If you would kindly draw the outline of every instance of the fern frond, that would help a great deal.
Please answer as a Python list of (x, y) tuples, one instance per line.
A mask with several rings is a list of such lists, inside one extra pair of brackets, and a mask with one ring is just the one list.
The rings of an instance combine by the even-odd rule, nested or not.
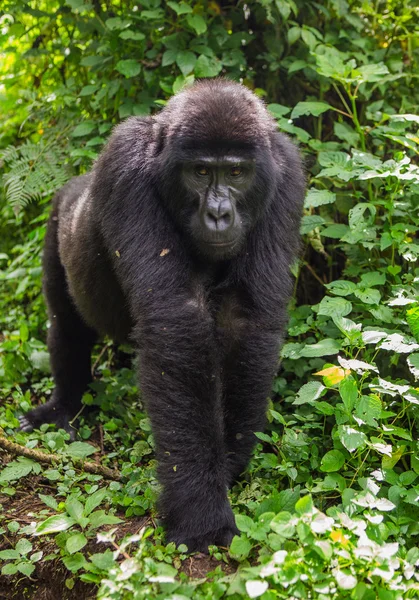
[(18, 210), (30, 202), (38, 200), (43, 197), (51, 195), (69, 179), (70, 174), (64, 165), (65, 155), (62, 149), (58, 147), (53, 147), (45, 139), (37, 143), (27, 141), (19, 147), (10, 146), (0, 153), (0, 157), (6, 165), (7, 172), (2, 176), (8, 202)]

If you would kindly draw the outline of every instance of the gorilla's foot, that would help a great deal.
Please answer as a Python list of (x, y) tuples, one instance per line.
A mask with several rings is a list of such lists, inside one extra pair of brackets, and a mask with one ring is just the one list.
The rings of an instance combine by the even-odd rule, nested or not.
[(235, 526), (233, 527), (226, 526), (216, 530), (208, 532), (206, 534), (194, 537), (185, 538), (181, 536), (169, 536), (171, 541), (175, 541), (176, 545), (185, 544), (188, 548), (188, 553), (199, 552), (206, 554), (209, 554), (208, 546), (213, 545), (224, 547), (228, 547), (235, 535), (240, 535), (239, 531)]
[(63, 429), (69, 433), (71, 440), (75, 440), (76, 429), (69, 423), (73, 417), (73, 415), (69, 413), (68, 409), (55, 400), (51, 400), (46, 403), (38, 407), (19, 417), (20, 430), (24, 432), (30, 432), (44, 423), (48, 423), (55, 424), (58, 429)]

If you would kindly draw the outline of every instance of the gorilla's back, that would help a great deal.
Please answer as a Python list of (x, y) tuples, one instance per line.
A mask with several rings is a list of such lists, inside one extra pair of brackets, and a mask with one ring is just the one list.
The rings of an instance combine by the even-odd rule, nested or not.
[(87, 174), (73, 179), (60, 190), (55, 199), (55, 205), (58, 212), (58, 251), (65, 270), (69, 291), (78, 311), (86, 323), (101, 335), (106, 335), (119, 342), (126, 342), (132, 327), (124, 295), (115, 276), (108, 253), (103, 244), (101, 235), (95, 223), (93, 207), (89, 193), (89, 188), (93, 174)]

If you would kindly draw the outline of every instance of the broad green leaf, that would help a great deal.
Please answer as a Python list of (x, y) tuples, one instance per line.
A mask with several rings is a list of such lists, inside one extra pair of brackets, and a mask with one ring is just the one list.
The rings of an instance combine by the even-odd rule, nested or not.
[(320, 470), (324, 472), (332, 472), (339, 471), (342, 466), (343, 466), (345, 462), (345, 458), (343, 454), (338, 450), (331, 450), (324, 455), (321, 461)]
[(279, 118), (277, 117), (282, 117), (286, 115), (290, 112), (291, 108), (276, 103), (272, 103), (267, 106), (268, 109), (274, 117)]
[(419, 343), (419, 306), (415, 306), (408, 309), (406, 315), (406, 319), (410, 329), (413, 335)]
[(131, 59), (127, 59), (118, 61), (114, 68), (127, 78), (136, 77), (141, 71), (141, 64), (136, 61), (137, 60)]
[(82, 568), (86, 568), (88, 564), (87, 561), (81, 552), (79, 552), (72, 555), (62, 557), (62, 560), (66, 568), (72, 572), (76, 572)]
[(56, 515), (48, 518), (44, 521), (38, 524), (33, 535), (41, 535), (65, 531), (77, 522), (70, 516), (61, 514), (62, 515)]
[(65, 503), (66, 509), (68, 513), (75, 521), (79, 522), (83, 517), (84, 509), (83, 505), (77, 497), (73, 496), (69, 496)]
[(305, 202), (305, 207), (315, 207), (323, 205), (328, 204), (334, 203), (336, 199), (336, 194), (333, 193), (327, 190), (319, 190), (314, 188), (309, 190), (306, 197)]
[(304, 216), (303, 215), (300, 231), (301, 234), (305, 234), (310, 232), (316, 228), (322, 225), (325, 221), (323, 218), (317, 215), (308, 215)]
[(358, 391), (357, 384), (354, 378), (351, 375), (346, 377), (340, 382), (339, 387), (339, 393), (341, 397), (343, 403), (348, 413), (351, 414), (358, 396)]
[[(113, 556), (113, 552), (108, 548), (105, 552), (101, 553), (92, 554), (90, 557), (91, 562), (98, 568), (102, 570), (107, 571), (115, 565), (115, 560)], [(163, 565), (159, 565), (159, 569), (166, 571), (171, 578), (178, 572), (174, 568), (169, 565), (163, 563)]]
[(235, 515), (235, 518), (236, 524), (239, 530), (243, 532), (248, 533), (254, 528), (255, 524), (253, 520), (248, 516), (247, 515), (237, 514), (239, 515)]
[(145, 35), (142, 33), (128, 29), (126, 30), (121, 32), (119, 35), (120, 38), (126, 40), (128, 39), (136, 41), (141, 41), (145, 39)]
[(315, 344), (306, 345), (301, 349), (299, 355), (305, 357), (319, 357), (331, 355), (338, 354), (340, 348), (340, 344), (336, 339), (326, 338)]
[(23, 556), (31, 552), (33, 546), (30, 541), (24, 538), (20, 538), (15, 547), (15, 550), (20, 553), (19, 554)]
[(207, 28), (207, 26), (206, 22), (202, 16), (194, 14), (188, 14), (186, 18), (187, 22), (190, 27), (194, 29), (197, 35), (200, 35), (206, 32)]
[(197, 60), (195, 65), (194, 72), (197, 77), (214, 77), (219, 74), (222, 68), (222, 63), (216, 58), (212, 59), (207, 57), (203, 55), (200, 55)]
[(333, 108), (329, 104), (322, 102), (314, 102), (300, 102), (296, 105), (292, 111), (291, 115), (291, 119), (295, 119), (303, 115), (309, 115), (318, 116), (328, 110)]
[(18, 570), (21, 573), (28, 577), (30, 577), (32, 573), (33, 573), (35, 569), (35, 565), (32, 564), (28, 562), (22, 562), (16, 565)]
[(310, 494), (306, 494), (306, 495), (301, 497), (296, 503), (295, 507), (295, 511), (300, 515), (308, 513), (312, 513), (314, 507), (312, 497)]
[(173, 49), (169, 49), (163, 53), (162, 60), (162, 67), (167, 66), (172, 64), (175, 63), (178, 52), (178, 51)]
[(290, 512), (286, 511), (281, 511), (274, 517), (270, 524), (271, 529), (276, 533), (281, 536), (285, 538), (290, 538), (294, 535), (295, 531), (295, 520)]
[(330, 283), (325, 285), (325, 286), (329, 291), (338, 296), (346, 296), (352, 294), (356, 289), (356, 284), (350, 281), (344, 280), (337, 280)]
[(66, 449), (66, 453), (70, 456), (74, 458), (83, 459), (98, 451), (94, 446), (85, 442), (74, 442), (69, 444)]
[(346, 234), (349, 230), (348, 226), (344, 224), (340, 224), (336, 223), (325, 228), (320, 231), (322, 236), (334, 239), (342, 239)]
[(69, 553), (73, 554), (77, 552), (83, 548), (87, 543), (87, 539), (84, 534), (80, 533), (76, 533), (67, 539), (66, 544), (66, 548)]
[(376, 419), (380, 417), (382, 409), (382, 405), (381, 401), (378, 396), (372, 395), (369, 396), (363, 395), (356, 401), (356, 414), (360, 419), (366, 423), (371, 426), (376, 427), (377, 425)]
[(94, 123), (89, 122), (85, 122), (80, 124), (73, 130), (73, 131), (71, 135), (74, 137), (82, 137), (88, 135), (90, 135), (95, 128), (96, 128), (96, 124)]
[(379, 291), (373, 288), (369, 288), (365, 289), (356, 289), (353, 294), (359, 299), (366, 304), (371, 304), (378, 305), (381, 299), (381, 295)]
[(361, 287), (367, 288), (376, 286), (377, 285), (384, 285), (386, 281), (386, 275), (377, 271), (370, 271), (372, 272), (365, 273), (361, 275)]
[(8, 550), (4, 550), (0, 551), (0, 559), (3, 560), (12, 560), (19, 559), (20, 555), (19, 552), (13, 549), (6, 549)]
[(419, 380), (419, 353), (412, 353), (407, 359), (407, 363), (411, 372), (416, 380)]
[(380, 347), (382, 349), (392, 351), (399, 353), (409, 353), (419, 349), (419, 344), (415, 343), (412, 339), (407, 338), (407, 337), (397, 333), (395, 333), (387, 336), (381, 344)]
[(167, 1), (167, 5), (169, 6), (175, 11), (177, 15), (187, 14), (192, 13), (193, 10), (192, 7), (184, 2), (180, 2), (180, 3), (172, 1)]
[(35, 462), (25, 457), (20, 457), (17, 461), (13, 461), (7, 464), (2, 470), (0, 474), (0, 482), (13, 481), (21, 478), (26, 476), (31, 473), (34, 468), (38, 463)]
[(295, 399), (293, 403), (295, 405), (299, 405), (312, 402), (321, 396), (322, 393), (325, 388), (320, 382), (311, 381), (301, 387), (297, 394)]
[(230, 556), (235, 560), (241, 562), (247, 558), (252, 548), (252, 546), (250, 542), (245, 535), (242, 534), (240, 537), (236, 535), (233, 539), (230, 546), (229, 551)]
[(322, 300), (319, 305), (318, 314), (323, 315), (334, 317), (342, 317), (347, 315), (351, 312), (352, 308), (352, 304), (348, 301), (343, 298), (339, 297), (331, 297), (325, 296)]
[(339, 438), (344, 447), (350, 452), (353, 452), (359, 448), (365, 447), (367, 440), (366, 435), (362, 432), (345, 425), (343, 425), (338, 428)]
[(102, 503), (107, 494), (107, 489), (99, 489), (88, 497), (85, 504), (84, 513), (87, 516), (98, 506)]
[(110, 514), (106, 514), (104, 510), (93, 511), (89, 516), (89, 523), (92, 528), (98, 528), (104, 525), (112, 525), (122, 523), (122, 519)]
[(180, 69), (183, 75), (185, 76), (192, 72), (195, 66), (197, 59), (194, 53), (186, 50), (178, 51), (176, 58), (176, 62)]

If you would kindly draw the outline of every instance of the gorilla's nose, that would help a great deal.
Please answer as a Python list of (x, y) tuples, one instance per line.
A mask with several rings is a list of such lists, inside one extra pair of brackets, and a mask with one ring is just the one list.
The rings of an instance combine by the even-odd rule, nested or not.
[(230, 228), (233, 223), (233, 211), (230, 202), (220, 202), (220, 203), (209, 205), (204, 214), (204, 223), (207, 228), (212, 231), (224, 231)]

